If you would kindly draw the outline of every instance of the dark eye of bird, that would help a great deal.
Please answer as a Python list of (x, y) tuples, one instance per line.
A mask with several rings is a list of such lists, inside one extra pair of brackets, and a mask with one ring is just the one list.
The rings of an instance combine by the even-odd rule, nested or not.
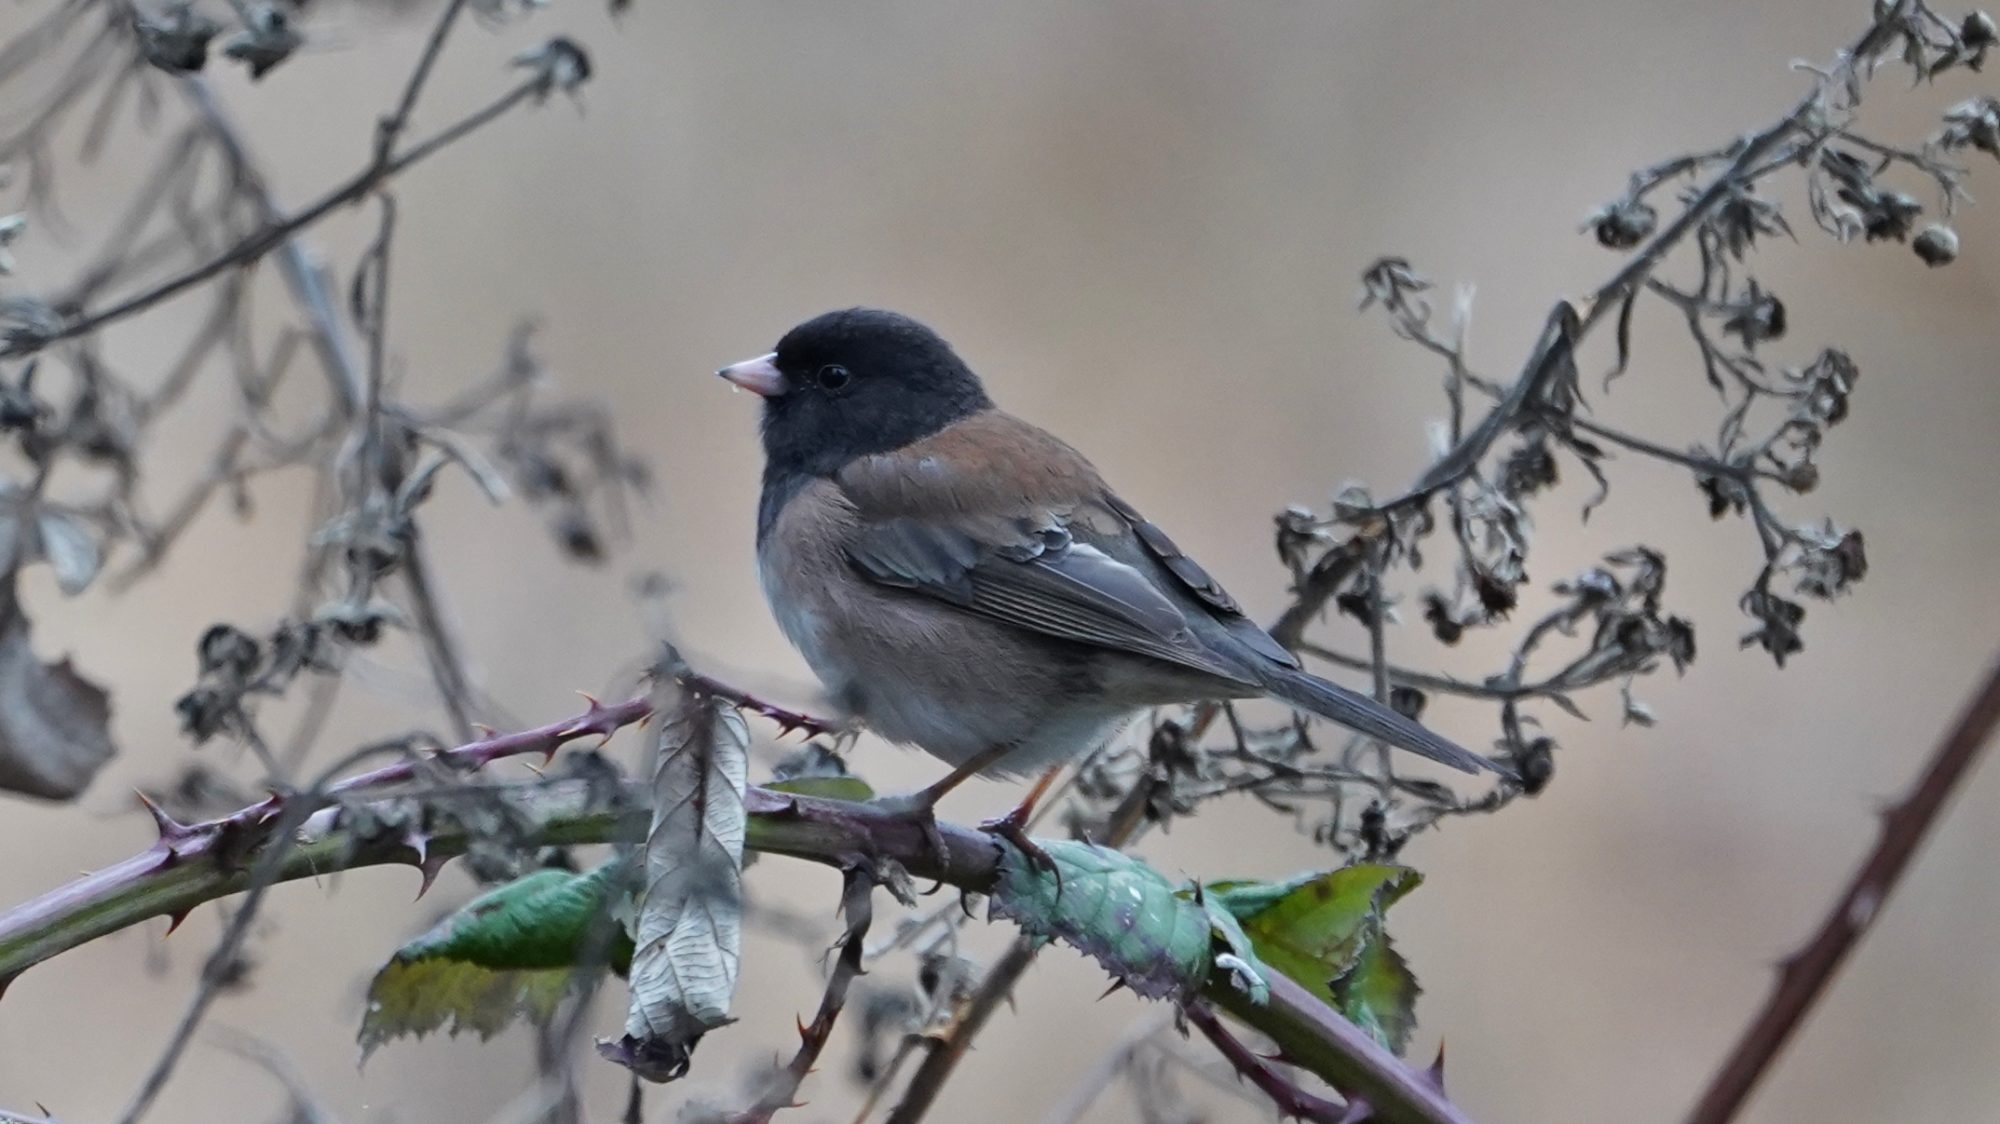
[(839, 365), (828, 365), (820, 367), (815, 375), (815, 381), (823, 390), (838, 390), (846, 386), (851, 380), (850, 372), (844, 367)]

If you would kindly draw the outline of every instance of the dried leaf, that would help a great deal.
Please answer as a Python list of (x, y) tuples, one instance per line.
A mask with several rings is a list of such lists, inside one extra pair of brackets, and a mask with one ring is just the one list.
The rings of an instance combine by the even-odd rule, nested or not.
[(30, 641), (30, 625), (20, 608), (10, 579), (0, 590), (0, 789), (56, 800), (72, 799), (81, 793), (115, 750), (109, 736), (109, 703), (106, 691), (76, 673), (66, 659), (50, 665), (37, 660)]
[(748, 727), (733, 707), (719, 699), (684, 691), (660, 728), (653, 788), (653, 820), (645, 846), (643, 886), (638, 907), (626, 1035), (616, 1042), (600, 1043), (600, 1051), (649, 1080), (668, 1081), (685, 1074), (693, 1048), (707, 1031), (730, 1021), (729, 1010), (740, 967), (742, 911), (741, 875), (746, 818), (743, 800), (747, 778)]

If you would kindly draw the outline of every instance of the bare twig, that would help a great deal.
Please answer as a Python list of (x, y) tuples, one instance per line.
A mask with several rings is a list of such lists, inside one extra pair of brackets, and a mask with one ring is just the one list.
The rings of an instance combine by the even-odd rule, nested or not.
[(265, 1070), (284, 1087), (291, 1100), (296, 1124), (338, 1124), (338, 1117), (314, 1096), (305, 1077), (284, 1053), (269, 1043), (248, 1035), (218, 1027), (210, 1033), (219, 1039), (224, 1048)]
[(393, 111), (378, 123), (374, 161), (380, 164), (389, 160), (396, 142), (405, 129), (447, 39), (466, 5), (466, 0), (449, 0), (443, 12), (437, 19), (416, 65), (406, 82), (404, 90)]
[(1038, 946), (1026, 937), (1016, 938), (992, 968), (943, 1036), (925, 1041), (926, 1053), (900, 1099), (887, 1118), (887, 1124), (915, 1124), (924, 1117), (994, 1011), (1007, 1000), (1016, 984), (1033, 962)]
[(417, 631), (422, 638), (440, 700), (458, 737), (469, 738), (474, 730), (468, 708), (473, 704), (470, 680), (441, 608), (421, 535), (413, 531), (404, 566), (404, 576), (416, 614)]
[(1687, 1118), (1689, 1124), (1725, 1124), (1735, 1116), (1865, 932), (1876, 919), (1955, 789), (1965, 778), (2000, 722), (2000, 659), (1937, 746), (1924, 773), (1907, 797), (1884, 813), (1880, 839), (1807, 944), (1784, 961), (1775, 987)]
[(1172, 1024), (1174, 1012), (1164, 1011), (1139, 1018), (1132, 1023), (1119, 1039), (1079, 1081), (1069, 1096), (1043, 1117), (1041, 1124), (1078, 1124), (1108, 1085), (1132, 1064), (1132, 1060)]
[(1346, 1124), (1350, 1119), (1349, 1106), (1320, 1097), (1303, 1089), (1269, 1062), (1251, 1050), (1225, 1028), (1213, 1012), (1202, 1004), (1190, 1004), (1186, 1012), (1187, 1019), (1207, 1037), (1241, 1077), (1246, 1078), (1269, 1097), (1281, 1116), (1325, 1124)]
[(836, 1021), (845, 1006), (847, 993), (854, 979), (863, 974), (862, 956), (866, 934), (872, 918), (873, 878), (866, 870), (854, 866), (845, 870), (842, 909), (848, 923), (837, 947), (837, 955), (813, 1022), (798, 1026), (801, 1042), (792, 1059), (775, 1073), (753, 1106), (730, 1118), (730, 1124), (766, 1124), (776, 1112), (796, 1105), (796, 1097), (807, 1076), (811, 1073), (830, 1038)]
[(519, 105), (546, 94), (551, 78), (538, 72), (509, 89), (492, 102), (397, 155), (372, 163), (298, 212), (269, 224), (249, 237), (203, 263), (99, 311), (74, 317), (50, 332), (21, 330), (0, 347), (0, 358), (20, 358), (52, 344), (86, 335), (199, 285), (231, 269), (245, 266), (287, 243), (292, 236), (340, 208), (359, 201), (396, 176)]
[(204, 966), (199, 983), (174, 1031), (125, 1109), (116, 1117), (118, 1124), (137, 1124), (164, 1088), (216, 996), (230, 976), (266, 893), (279, 876), (294, 833), (318, 806), (316, 797), (289, 801), (271, 827), (272, 845), (264, 851), (250, 873), (248, 889)]

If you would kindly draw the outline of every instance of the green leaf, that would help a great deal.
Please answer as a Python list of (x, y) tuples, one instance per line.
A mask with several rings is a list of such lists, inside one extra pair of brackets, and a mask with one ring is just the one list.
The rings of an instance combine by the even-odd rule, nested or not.
[(1259, 958), (1340, 1009), (1390, 1047), (1399, 1050), (1413, 1026), (1412, 1006), (1419, 989), (1403, 958), (1390, 947), (1382, 926), (1383, 911), (1422, 882), (1418, 871), (1396, 865), (1360, 863), (1329, 872), (1307, 875), (1278, 883), (1240, 881), (1211, 884), (1206, 890), (1219, 906), (1238, 918)]
[(1267, 988), (1253, 945), (1231, 913), (1213, 905), (1197, 891), (1180, 888), (1136, 858), (1092, 844), (1063, 840), (1036, 840), (1056, 866), (1053, 872), (1036, 865), (1014, 847), (1004, 849), (1000, 877), (991, 897), (990, 915), (1014, 919), (1031, 937), (1060, 938), (1096, 959), (1120, 982), (1146, 997), (1181, 997), (1198, 990), (1214, 968), (1222, 967), (1260, 1003)]
[(1363, 943), (1360, 953), (1348, 970), (1332, 981), (1330, 990), (1334, 1003), (1348, 1018), (1394, 1052), (1401, 1052), (1415, 1026), (1414, 1005), (1421, 990), (1405, 959), (1394, 948), (1387, 934), (1371, 925), (1371, 934)]
[(1268, 1002), (1269, 986), (1264, 976), (1264, 969), (1252, 942), (1233, 914), (1198, 885), (1181, 892), (1182, 897), (1191, 896), (1200, 903), (1210, 926), (1212, 951), (1215, 966), (1232, 972), (1232, 983), (1250, 996), (1252, 1002), (1260, 1006)]
[(364, 1058), (383, 1042), (406, 1035), (420, 1036), (444, 1027), (453, 1035), (468, 1030), (488, 1039), (520, 1017), (545, 1022), (571, 986), (585, 975), (576, 967), (595, 942), (607, 942), (603, 952), (613, 970), (623, 973), (629, 966), (633, 945), (622, 925), (603, 932), (607, 894), (624, 889), (625, 867), (615, 860), (585, 874), (552, 869), (538, 871), (483, 894), (398, 950), (372, 980), (359, 1038)]
[(853, 802), (864, 802), (872, 799), (875, 794), (871, 786), (859, 777), (848, 775), (830, 775), (826, 776), (804, 776), (766, 783), (760, 786), (770, 791)]

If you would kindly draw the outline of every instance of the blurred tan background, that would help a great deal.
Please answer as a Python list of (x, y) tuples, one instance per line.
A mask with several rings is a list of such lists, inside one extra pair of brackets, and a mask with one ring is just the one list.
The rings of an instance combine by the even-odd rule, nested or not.
[[(958, 343), (1005, 405), (1070, 437), (1262, 617), (1285, 596), (1269, 546), (1270, 513), (1290, 501), (1320, 505), (1348, 478), (1390, 489), (1420, 471), (1441, 403), (1434, 363), (1352, 309), (1357, 271), (1385, 252), (1406, 255), (1438, 281), (1479, 284), (1473, 352), (1482, 370), (1511, 376), (1553, 298), (1588, 292), (1618, 263), (1575, 228), (1636, 166), (1769, 123), (1803, 90), (1789, 59), (1823, 59), (1861, 26), (1865, 3), (1421, 3), (782, 4), (641, 2), (615, 27), (597, 4), (571, 3), (502, 29), (462, 28), (418, 117), (422, 131), (496, 93), (506, 58), (560, 30), (586, 42), (598, 68), (580, 113), (560, 100), (482, 132), (400, 182), (393, 353), (413, 397), (437, 400), (492, 367), (516, 318), (538, 318), (541, 351), (572, 394), (606, 400), (660, 479), (634, 541), (605, 572), (564, 566), (529, 514), (489, 511), (462, 479), (446, 485), (428, 523), (466, 649), (495, 695), (533, 722), (568, 713), (646, 644), (626, 582), (654, 568), (677, 580), (676, 625), (691, 649), (801, 700), (808, 677), (765, 613), (750, 560), (757, 473), (753, 404), (708, 375), (825, 307), (871, 302), (917, 313)], [(1416, 1056), (1449, 1041), (1451, 1092), (1480, 1121), (1660, 1121), (1678, 1117), (1875, 833), (1874, 809), (1904, 786), (1997, 639), (2000, 210), (1975, 208), (1962, 220), (1963, 261), (1928, 272), (1904, 246), (1831, 246), (1797, 210), (1800, 244), (1772, 244), (1758, 270), (1790, 302), (1792, 333), (1772, 354), (1801, 363), (1823, 342), (1848, 347), (1864, 371), (1852, 419), (1832, 435), (1820, 492), (1783, 505), (1797, 519), (1830, 513), (1867, 531), (1872, 572), (1850, 599), (1809, 609), (1806, 651), (1786, 672), (1734, 647), (1757, 547), (1744, 524), (1709, 525), (1701, 496), (1681, 473), (1617, 463), (1611, 503), (1580, 527), (1576, 482), (1539, 511), (1538, 586), (1639, 538), (1670, 551), (1669, 603), (1698, 622), (1702, 652), (1688, 676), (1645, 684), (1658, 729), (1618, 729), (1613, 695), (1585, 699), (1598, 722), (1556, 724), (1563, 748), (1549, 793), (1496, 817), (1453, 823), (1411, 847), (1428, 883), (1395, 911), (1396, 933), (1424, 982)], [(1977, 774), (1878, 926), (1747, 1114), (1758, 1122), (2000, 1120), (2000, 772)], [(213, 511), (159, 578), (118, 599), (31, 589), (44, 654), (68, 652), (113, 689), (122, 756), (75, 809), (0, 800), (0, 903), (12, 903), (147, 842), (126, 794), (186, 761), (170, 704), (193, 681), (193, 639), (215, 619), (268, 627), (288, 603), (303, 534), (298, 487), (278, 481), (249, 525)], [(414, 874), (394, 869), (279, 890), (259, 932), (254, 989), (222, 999), (212, 1021), (266, 1036), (347, 1121), (482, 1121), (529, 1079), (528, 1041), (395, 1043), (357, 1073), (352, 1043), (364, 981), (386, 954), (469, 891), (458, 873), (413, 908)], [(33, 970), (0, 1002), (0, 1106), (102, 1121), (120, 1108), (176, 1017), (220, 919), (210, 907), (163, 945), (157, 921)], [(324, 44), (256, 85), (214, 67), (285, 202), (299, 204), (357, 167), (428, 26), (428, 14), (332, 8), (313, 20)], [(1061, 1100), (1142, 1009), (1071, 952), (1052, 950), (986, 1033), (936, 1120), (1033, 1120)], [(810, 958), (768, 939), (751, 946), (736, 1025), (705, 1041), (694, 1078), (653, 1095), (653, 1120), (693, 1096), (729, 1099), (817, 997)], [(1671, 444), (1712, 437), (1716, 408), (1685, 341), (1657, 314), (1640, 325), (1638, 364), (1602, 408)], [(1281, 875), (1329, 859), (1269, 814), (1233, 807), (1149, 841), (1145, 853), (1171, 873)], [(274, 1082), (203, 1038), (152, 1121), (262, 1120), (282, 1102)], [(1899, 71), (1870, 89), (1876, 135), (1914, 145), (1945, 107), (1981, 88), (1958, 78), (1913, 93)], [(431, 721), (424, 690), (394, 688), (345, 709), (329, 744), (352, 744)], [(78, 230), (100, 229), (137, 170), (112, 163), (70, 176), (62, 197)], [(752, 872), (753, 891), (827, 916), (837, 896), (829, 874), (769, 861)], [(797, 1120), (846, 1120), (854, 1105), (841, 1041)], [(884, 788), (920, 783), (934, 764), (873, 743), (856, 760)], [(191, 312), (173, 304), (115, 337), (129, 362)], [(349, 214), (314, 236), (345, 269), (373, 221)], [(73, 247), (25, 248), (23, 286), (61, 281)], [(623, 1102), (619, 1072), (590, 1061), (592, 1112), (611, 1120)], [(959, 819), (997, 812), (1015, 792), (986, 785), (953, 798)], [(1485, 738), (1491, 717), (1470, 708), (1439, 719), (1466, 738)], [(155, 451), (165, 478), (197, 470), (193, 446)], [(2000, 199), (2000, 168), (1981, 162), (1971, 192)], [(1089, 1119), (1132, 1119), (1115, 1089)], [(42, 9), (9, 2), (0, 35)], [(1475, 651), (1450, 666), (1480, 674), (1496, 665)], [(1213, 1119), (1256, 1118), (1225, 1098)], [(617, 1033), (615, 1001), (592, 1030)]]

